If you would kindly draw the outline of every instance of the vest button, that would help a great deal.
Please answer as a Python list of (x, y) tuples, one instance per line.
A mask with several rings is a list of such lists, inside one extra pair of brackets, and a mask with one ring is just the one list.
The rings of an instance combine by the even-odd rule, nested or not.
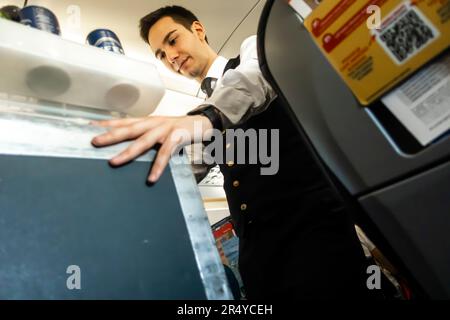
[(226, 149), (229, 149), (231, 147), (231, 143), (227, 143), (226, 145)]
[(234, 166), (234, 161), (228, 161), (227, 163), (228, 167), (230, 167)]
[(245, 211), (247, 209), (247, 205), (245, 204), (241, 204), (240, 209), (242, 210), (240, 211)]
[(237, 188), (238, 186), (239, 188), (240, 182), (237, 180), (233, 182), (233, 186)]

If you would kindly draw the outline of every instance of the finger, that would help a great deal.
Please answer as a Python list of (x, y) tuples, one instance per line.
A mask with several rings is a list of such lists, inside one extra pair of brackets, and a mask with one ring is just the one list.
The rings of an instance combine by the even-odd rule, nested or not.
[(182, 142), (182, 140), (179, 136), (179, 138), (175, 139), (170, 138), (165, 141), (162, 146), (159, 150), (156, 158), (152, 167), (152, 170), (149, 177), (149, 182), (154, 183), (159, 179), (168, 163), (173, 153)]
[(137, 122), (145, 121), (152, 118), (152, 122), (156, 122), (154, 123), (160, 122), (164, 119), (163, 118), (159, 116), (147, 116), (149, 117), (134, 118), (114, 119), (97, 121), (93, 120), (89, 122), (91, 123), (89, 124), (102, 127), (109, 127), (113, 128), (125, 126), (133, 124)]
[(136, 122), (131, 124), (127, 126), (115, 128), (101, 135), (97, 136), (92, 140), (92, 144), (99, 147), (104, 146), (115, 144), (124, 141), (134, 139), (144, 134), (148, 131), (154, 128), (160, 124), (161, 119), (148, 118), (148, 119)]
[(169, 129), (166, 127), (160, 126), (148, 132), (131, 144), (122, 152), (114, 158), (110, 160), (111, 165), (115, 166), (119, 166), (124, 164), (138, 157), (144, 153), (149, 150), (157, 143), (161, 140), (165, 132)]
[(129, 125), (139, 121), (145, 120), (145, 118), (128, 118), (124, 119), (116, 119), (108, 120), (94, 121), (96, 120), (90, 121), (91, 126), (92, 125), (102, 127), (113, 127), (111, 128)]

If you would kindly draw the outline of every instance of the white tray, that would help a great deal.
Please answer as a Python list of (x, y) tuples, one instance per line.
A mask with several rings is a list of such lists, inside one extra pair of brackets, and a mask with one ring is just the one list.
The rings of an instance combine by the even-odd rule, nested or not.
[(131, 59), (125, 56), (87, 45), (65, 40), (58, 36), (4, 19), (0, 19), (0, 92), (48, 100), (73, 105), (121, 112), (133, 116), (145, 116), (154, 111), (164, 94), (164, 87), (155, 65)]

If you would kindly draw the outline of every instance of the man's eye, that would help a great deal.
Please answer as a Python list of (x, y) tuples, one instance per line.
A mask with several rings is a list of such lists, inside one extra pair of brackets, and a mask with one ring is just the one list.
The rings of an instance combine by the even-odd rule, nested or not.
[(176, 38), (173, 39), (169, 41), (169, 45), (173, 46), (174, 45), (176, 44)]
[(166, 53), (162, 53), (159, 55), (159, 59), (161, 60), (164, 59), (166, 55), (164, 54)]

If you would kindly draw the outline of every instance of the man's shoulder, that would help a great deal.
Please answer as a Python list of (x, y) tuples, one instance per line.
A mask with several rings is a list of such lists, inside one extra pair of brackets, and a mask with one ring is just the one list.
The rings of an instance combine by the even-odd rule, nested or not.
[(241, 52), (251, 47), (256, 47), (257, 43), (257, 36), (255, 35), (253, 35), (248, 37), (242, 42), (241, 47)]
[(250, 58), (255, 58), (257, 53), (257, 37), (256, 35), (252, 35), (244, 40), (241, 45), (240, 51), (241, 61), (244, 60), (244, 61)]

